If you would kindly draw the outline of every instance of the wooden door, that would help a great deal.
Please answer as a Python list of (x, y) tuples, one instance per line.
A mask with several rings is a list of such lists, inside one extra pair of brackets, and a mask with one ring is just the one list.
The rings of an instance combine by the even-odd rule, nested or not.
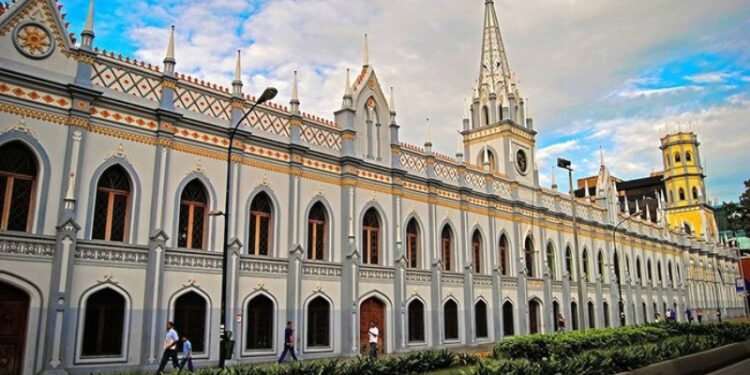
[(364, 355), (369, 355), (369, 336), (368, 332), (370, 327), (370, 323), (374, 321), (379, 331), (378, 344), (378, 353), (381, 354), (385, 353), (384, 341), (385, 335), (385, 304), (375, 297), (371, 297), (363, 302), (360, 307), (360, 353)]
[(532, 334), (539, 332), (539, 305), (537, 301), (532, 300), (529, 304), (529, 328), (530, 326), (529, 332)]
[(27, 294), (19, 289), (5, 283), (0, 282), (0, 375), (21, 375), (23, 366), (23, 357), (25, 346), (25, 339), (29, 302), (29, 298)]

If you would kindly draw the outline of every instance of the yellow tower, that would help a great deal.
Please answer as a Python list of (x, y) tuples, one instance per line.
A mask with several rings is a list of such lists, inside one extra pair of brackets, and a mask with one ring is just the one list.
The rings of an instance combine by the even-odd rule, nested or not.
[(667, 205), (665, 211), (667, 221), (672, 228), (684, 229), (686, 233), (713, 241), (718, 241), (718, 231), (712, 208), (706, 202), (705, 177), (699, 152), (699, 144), (696, 133), (690, 131), (669, 134), (661, 138), (661, 145), (664, 167), (663, 179), (666, 192)]

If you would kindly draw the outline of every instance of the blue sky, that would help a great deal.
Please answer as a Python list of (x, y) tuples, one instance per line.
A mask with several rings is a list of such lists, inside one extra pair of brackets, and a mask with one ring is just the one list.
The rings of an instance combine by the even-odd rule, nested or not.
[[(623, 1), (540, 0), (519, 2), (496, 0), (496, 7), (511, 67), (517, 72), (523, 96), (528, 96), (537, 131), (537, 160), (542, 185), (549, 184), (552, 165), (558, 155), (574, 160), (578, 177), (596, 173), (600, 145), (613, 175), (623, 178), (641, 177), (661, 168), (658, 140), (665, 130), (694, 129), (698, 134), (703, 158), (707, 167), (709, 194), (721, 200), (736, 200), (750, 171), (750, 8), (744, 0), (702, 1)], [(242, 48), (244, 90), (252, 94), (273, 83), (281, 91), (279, 102), (287, 102), (291, 70), (300, 70), (301, 109), (330, 119), (340, 103), (346, 67), (356, 70), (361, 63), (361, 38), (366, 31), (370, 36), (371, 60), (383, 86), (395, 86), (402, 139), (413, 144), (423, 143), (422, 118), (431, 117), (436, 148), (445, 153), (455, 152), (455, 131), (460, 127), (463, 101), (478, 73), (482, 21), (483, 1), (415, 0), (409, 2), (328, 0), (310, 1), (202, 1), (184, 0), (119, 2), (98, 0), (97, 4), (95, 45), (156, 64), (162, 61), (169, 24), (177, 27), (177, 70), (228, 86), (231, 79), (235, 50)], [(73, 32), (81, 30), (88, 0), (63, 0)]]

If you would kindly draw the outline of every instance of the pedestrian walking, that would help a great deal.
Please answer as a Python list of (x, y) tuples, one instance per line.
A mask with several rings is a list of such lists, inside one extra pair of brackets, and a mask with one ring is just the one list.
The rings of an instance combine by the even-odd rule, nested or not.
[(284, 348), (278, 362), (280, 365), (284, 360), (288, 351), (294, 361), (298, 361), (294, 351), (294, 345), (295, 341), (294, 332), (294, 324), (290, 321), (288, 321), (285, 331), (284, 338)]
[(174, 329), (174, 324), (170, 320), (166, 325), (166, 331), (164, 345), (164, 351), (162, 356), (160, 365), (155, 375), (158, 375), (162, 373), (171, 358), (173, 369), (179, 368), (179, 365), (177, 355), (177, 344), (179, 340), (179, 337), (177, 333)]
[(183, 357), (179, 364), (180, 372), (184, 367), (187, 362), (189, 372), (193, 372), (194, 369), (192, 359), (192, 345), (187, 336), (183, 335), (182, 341), (182, 345)]
[(722, 322), (721, 312), (720, 308), (717, 308), (716, 310), (716, 314), (717, 318), (720, 323)]
[(688, 320), (689, 325), (692, 323), (693, 319), (693, 317), (692, 312), (690, 308), (687, 308), (685, 311), (685, 315), (687, 320)]
[(369, 355), (370, 359), (377, 359), (377, 350), (378, 352), (377, 344), (379, 333), (379, 331), (374, 321), (370, 321), (372, 322), (368, 331), (369, 337), (369, 341), (370, 351)]
[(697, 308), (696, 311), (697, 321), (698, 319), (699, 324), (702, 323), (702, 310), (699, 308)]
[(561, 313), (558, 313), (558, 318), (557, 316), (558, 324), (558, 331), (560, 332), (564, 332), (565, 326), (565, 319)]

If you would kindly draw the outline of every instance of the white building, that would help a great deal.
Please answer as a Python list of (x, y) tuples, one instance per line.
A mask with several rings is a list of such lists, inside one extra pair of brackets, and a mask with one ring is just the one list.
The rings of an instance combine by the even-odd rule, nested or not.
[[(554, 331), (558, 311), (574, 326), (604, 327), (620, 325), (620, 300), (626, 324), (640, 324), (668, 308), (702, 307), (706, 314), (720, 307), (727, 318), (743, 313), (733, 288), (737, 260), (715, 241), (686, 236), (665, 225), (635, 218), (617, 228), (617, 249), (613, 241), (614, 226), (625, 218), (603, 164), (595, 199), (572, 200), (568, 194), (540, 187), (535, 163), (535, 128), (507, 61), (492, 0), (487, 0), (479, 83), (463, 124), (463, 148), (454, 158), (435, 152), (428, 138), (423, 147), (401, 143), (392, 92), (388, 100), (368, 60), (345, 91), (333, 121), (302, 114), (295, 84), (289, 108), (276, 104), (262, 104), (240, 126), (231, 157), (229, 291), (228, 320), (236, 341), (234, 359), (240, 362), (269, 361), (281, 350), (285, 320), (297, 324), (298, 349), (305, 359), (354, 355), (365, 349), (365, 329), (373, 319), (380, 328), (383, 351), (392, 352), (487, 343), (512, 335)], [(162, 68), (94, 47), (93, 5), (78, 45), (69, 36), (55, 0), (21, 0), (0, 11), (0, 310), (5, 320), (0, 328), (0, 361), (8, 374), (84, 373), (126, 368), (155, 369), (161, 353), (164, 323), (173, 319), (179, 332), (191, 336), (198, 365), (214, 365), (218, 359), (221, 264), (224, 217), (207, 214), (224, 208), (229, 131), (256, 100), (243, 94), (239, 77), (227, 88), (175, 73), (173, 35)], [(579, 251), (574, 248), (574, 209), (577, 215)], [(695, 276), (686, 272), (699, 261), (701, 267)]]

